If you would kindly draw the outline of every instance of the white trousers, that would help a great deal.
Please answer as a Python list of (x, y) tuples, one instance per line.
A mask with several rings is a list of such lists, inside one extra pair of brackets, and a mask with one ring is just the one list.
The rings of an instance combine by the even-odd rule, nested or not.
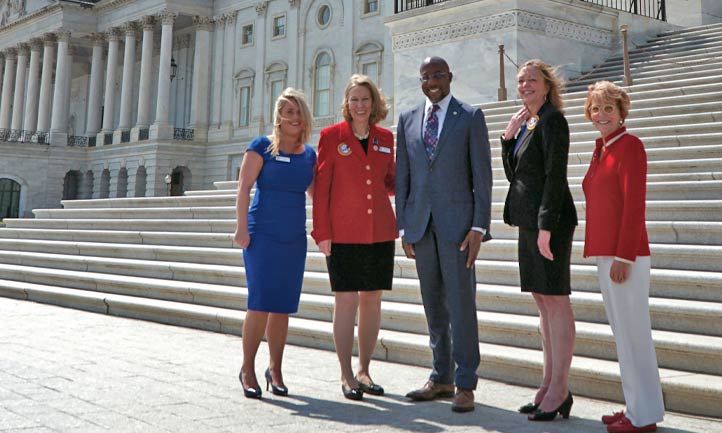
[(609, 273), (615, 257), (601, 256), (597, 258), (598, 278), (606, 312), (616, 342), (622, 386), (626, 404), (625, 414), (634, 426), (640, 427), (662, 421), (664, 413), (664, 405), (656, 355), (651, 333), (651, 323), (649, 311), (649, 294), (651, 261), (649, 256), (636, 258), (636, 262), (632, 264), (628, 278), (621, 284), (612, 283)]

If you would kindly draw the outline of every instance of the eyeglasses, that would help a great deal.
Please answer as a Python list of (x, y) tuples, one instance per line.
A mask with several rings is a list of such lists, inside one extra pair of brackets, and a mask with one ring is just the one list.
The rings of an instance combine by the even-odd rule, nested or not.
[(607, 105), (601, 106), (593, 105), (588, 108), (589, 112), (592, 114), (597, 114), (601, 111), (602, 111), (607, 114), (611, 114), (616, 110), (616, 106), (609, 104)]
[(447, 72), (435, 72), (430, 75), (424, 75), (420, 77), (419, 78), (420, 82), (424, 83), (429, 81), (433, 79), (434, 80), (438, 80), (442, 79), (447, 76)]

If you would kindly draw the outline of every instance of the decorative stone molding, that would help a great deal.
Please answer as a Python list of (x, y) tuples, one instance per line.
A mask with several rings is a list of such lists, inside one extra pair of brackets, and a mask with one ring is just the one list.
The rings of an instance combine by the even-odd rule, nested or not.
[(53, 33), (45, 33), (42, 38), (43, 40), (44, 46), (49, 47), (47, 46), (52, 46), (57, 40), (56, 35)]
[(211, 17), (201, 16), (194, 16), (193, 19), (193, 24), (197, 26), (197, 30), (203, 30), (208, 31), (212, 30), (213, 20)]
[(613, 46), (613, 35), (611, 31), (523, 11), (513, 11), (500, 14), (472, 19), (397, 35), (393, 36), (392, 45), (394, 51), (401, 51), (434, 44), (469, 38), (471, 36), (507, 29), (523, 29), (543, 33), (549, 36), (574, 40), (608, 48)]
[(43, 40), (40, 38), (35, 37), (37, 38), (31, 38), (29, 43), (31, 51), (39, 51), (42, 49), (43, 45)]
[(144, 16), (140, 21), (142, 27), (144, 31), (147, 30), (154, 30), (155, 24), (156, 21), (154, 16)]
[(13, 61), (17, 59), (17, 53), (15, 48), (7, 48), (4, 53), (6, 61), (11, 60), (9, 61)]
[(17, 19), (26, 15), (26, 0), (2, 0), (0, 3), (0, 26), (4, 26), (10, 22), (17, 20)]
[(268, 1), (267, 0), (263, 0), (256, 4), (255, 9), (256, 7), (256, 11), (259, 16), (265, 16), (267, 9), (268, 5)]
[(174, 12), (168, 9), (163, 9), (158, 15), (159, 19), (160, 18), (163, 25), (173, 25), (177, 16), (178, 15)]
[(51, 15), (56, 13), (60, 10), (68, 6), (58, 2), (40, 9), (30, 14), (24, 14), (14, 21), (0, 25), (0, 35), (5, 34), (10, 34), (14, 32), (16, 26), (21, 25), (27, 21), (40, 18), (47, 15)]
[(237, 16), (238, 11), (233, 11), (225, 14), (224, 13), (225, 20), (226, 25), (231, 25), (235, 24)]
[(300, 5), (300, 0), (288, 0), (291, 8), (296, 7)]
[(106, 38), (104, 34), (102, 33), (93, 33), (90, 35), (91, 41), (92, 39), (93, 46), (101, 46), (106, 42)]
[(56, 32), (56, 35), (58, 42), (64, 42), (69, 43), (71, 35), (71, 32), (67, 30), (60, 30)]
[(30, 48), (28, 43), (19, 43), (16, 49), (18, 57), (22, 56), (27, 57), (29, 53), (29, 48)]
[(135, 37), (138, 26), (135, 22), (125, 22), (121, 27), (121, 28), (125, 34), (126, 37), (131, 36)]
[(106, 37), (109, 42), (115, 41), (119, 41), (120, 39), (120, 30), (117, 28), (109, 28), (106, 33)]

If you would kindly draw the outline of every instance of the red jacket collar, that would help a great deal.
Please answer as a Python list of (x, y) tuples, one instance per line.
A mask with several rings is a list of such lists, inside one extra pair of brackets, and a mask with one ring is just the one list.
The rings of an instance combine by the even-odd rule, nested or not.
[(626, 133), (626, 126), (622, 126), (606, 137), (601, 137), (597, 139), (595, 143), (596, 150), (600, 149), (607, 143), (618, 138), (623, 134)]

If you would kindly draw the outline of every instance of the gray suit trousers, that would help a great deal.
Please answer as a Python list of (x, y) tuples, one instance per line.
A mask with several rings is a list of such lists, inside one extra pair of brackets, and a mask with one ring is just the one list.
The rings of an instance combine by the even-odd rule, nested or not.
[(430, 379), (437, 383), (446, 384), (455, 383), (457, 388), (472, 390), (476, 388), (477, 380), (476, 371), (480, 362), (480, 358), (475, 295), (476, 290), (475, 267), (466, 269), (467, 251), (459, 252), (460, 244), (446, 241), (437, 236), (433, 221), (430, 221), (424, 235), (414, 246), (423, 302), (430, 336), (430, 345), (433, 355), (433, 367)]

